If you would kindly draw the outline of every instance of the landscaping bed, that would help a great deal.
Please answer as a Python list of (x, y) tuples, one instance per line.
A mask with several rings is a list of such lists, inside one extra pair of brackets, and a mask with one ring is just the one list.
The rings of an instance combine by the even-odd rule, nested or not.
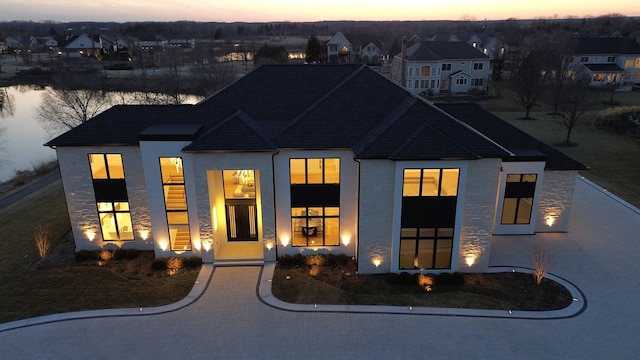
[(537, 286), (533, 275), (516, 272), (490, 273), (445, 273), (437, 275), (426, 273), (413, 275), (408, 273), (371, 275), (357, 275), (357, 263), (352, 259), (342, 255), (315, 255), (310, 257), (296, 256), (284, 256), (279, 259), (272, 282), (272, 292), (275, 297), (288, 303), (417, 306), (534, 311), (542, 311), (562, 309), (572, 303), (572, 297), (568, 290), (556, 282), (546, 278)]

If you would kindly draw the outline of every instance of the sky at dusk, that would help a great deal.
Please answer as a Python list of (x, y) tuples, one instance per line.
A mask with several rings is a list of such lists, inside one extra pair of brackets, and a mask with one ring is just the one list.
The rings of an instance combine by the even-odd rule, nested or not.
[(480, 1), (474, 0), (322, 0), (174, 0), (0, 0), (0, 21), (22, 20), (67, 22), (72, 21), (172, 21), (183, 20), (223, 22), (317, 21), (328, 20), (458, 20), (466, 18), (497, 20), (510, 18), (529, 19), (544, 17), (599, 16), (614, 12), (629, 16), (640, 16), (640, 8), (636, 1), (618, 1), (613, 9), (607, 1), (597, 0), (540, 0), (536, 1), (490, 0)]

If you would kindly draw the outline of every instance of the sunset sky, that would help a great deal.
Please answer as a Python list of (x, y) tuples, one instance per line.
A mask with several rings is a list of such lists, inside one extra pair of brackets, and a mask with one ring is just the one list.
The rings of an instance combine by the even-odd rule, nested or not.
[(598, 16), (614, 12), (629, 16), (640, 16), (640, 7), (635, 0), (618, 2), (614, 8), (605, 0), (540, 0), (536, 1), (490, 0), (481, 1), (475, 0), (325, 0), (180, 0), (0, 0), (0, 21), (23, 20), (43, 21), (48, 20), (63, 22), (72, 21), (171, 21), (182, 20), (228, 22), (242, 21), (249, 22), (345, 20), (458, 20), (464, 17), (469, 18), (497, 20), (509, 18), (526, 19), (545, 17)]

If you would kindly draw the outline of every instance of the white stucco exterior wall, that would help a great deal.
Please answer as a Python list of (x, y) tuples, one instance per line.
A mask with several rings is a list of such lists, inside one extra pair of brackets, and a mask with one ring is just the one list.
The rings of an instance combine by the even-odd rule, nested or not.
[(491, 249), (491, 240), (496, 208), (496, 195), (500, 178), (500, 169), (501, 159), (484, 159), (468, 162), (466, 182), (463, 207), (459, 211), (463, 213), (460, 233), (459, 256), (451, 261), (457, 265), (457, 271), (464, 272), (484, 272), (488, 269)]
[[(151, 223), (144, 174), (140, 169), (142, 169), (142, 160), (139, 147), (130, 146), (59, 147), (56, 151), (62, 179), (76, 250), (89, 250), (126, 248), (133, 248), (141, 250), (153, 250), (153, 234), (145, 240), (141, 238), (140, 229), (151, 229)], [(88, 155), (92, 153), (120, 153), (122, 157), (132, 222), (134, 229), (134, 241), (103, 241), (100, 226)], [(95, 239), (91, 242), (87, 236), (87, 231), (95, 233)]]
[(567, 232), (568, 226), (572, 201), (576, 180), (577, 170), (555, 171), (544, 171), (544, 177), (541, 188), (539, 199), (537, 220), (535, 228), (535, 232)]
[[(387, 273), (392, 271), (392, 257), (393, 225), (394, 221), (399, 221), (400, 207), (394, 200), (394, 196), (396, 185), (395, 163), (388, 160), (362, 160), (360, 164), (360, 214), (358, 260), (359, 273), (363, 274), (380, 273)], [(377, 268), (373, 263), (374, 259), (378, 259), (382, 262)], [(397, 215), (397, 220), (393, 218)]]

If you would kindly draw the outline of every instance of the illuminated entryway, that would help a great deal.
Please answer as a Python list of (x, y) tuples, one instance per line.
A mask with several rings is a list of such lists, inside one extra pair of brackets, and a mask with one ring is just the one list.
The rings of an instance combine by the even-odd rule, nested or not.
[(255, 178), (253, 170), (224, 170), (223, 174), (225, 201), (225, 209), (227, 224), (227, 229), (228, 241), (258, 241), (257, 227), (257, 218), (256, 195)]

